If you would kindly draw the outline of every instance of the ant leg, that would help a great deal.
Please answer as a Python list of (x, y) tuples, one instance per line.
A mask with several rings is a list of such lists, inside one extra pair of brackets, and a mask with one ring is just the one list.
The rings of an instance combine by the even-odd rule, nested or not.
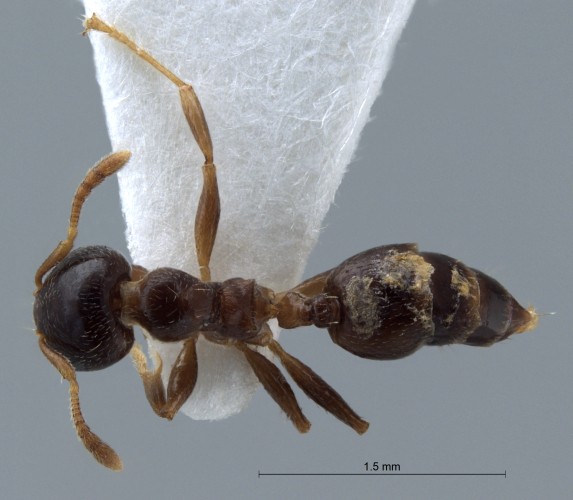
[(261, 354), (247, 346), (244, 342), (237, 341), (234, 345), (245, 354), (246, 358), (253, 370), (255, 374), (266, 390), (275, 401), (291, 420), (300, 433), (305, 433), (309, 431), (311, 425), (302, 412), (298, 404), (295, 396), (290, 386), (280, 371), (274, 364)]
[(172, 420), (181, 407), (187, 400), (195, 387), (198, 371), (196, 347), (197, 335), (187, 340), (179, 354), (171, 371), (166, 394), (161, 377), (162, 367), (161, 357), (155, 371), (151, 372), (147, 369), (147, 362), (140, 345), (136, 343), (132, 349), (131, 353), (143, 383), (146, 396), (153, 410), (158, 416)]
[(157, 368), (152, 372), (147, 369), (147, 359), (141, 348), (140, 343), (135, 343), (132, 348), (130, 353), (132, 357), (143, 383), (145, 394), (153, 410), (158, 416), (162, 416), (161, 413), (166, 401), (164, 387), (161, 379), (162, 365), (162, 359), (157, 354)]
[(332, 270), (331, 269), (308, 279), (291, 289), (275, 295), (274, 303), (278, 303), (287, 293), (292, 292), (304, 296), (308, 298), (312, 298), (324, 292), (324, 289), (326, 285), (326, 281)]
[(117, 471), (122, 470), (123, 465), (121, 459), (113, 449), (92, 432), (86, 423), (81, 412), (79, 401), (79, 387), (76, 378), (74, 369), (64, 357), (54, 351), (48, 346), (44, 335), (38, 332), (39, 340), (39, 346), (42, 352), (51, 364), (58, 370), (62, 377), (70, 383), (71, 407), (72, 418), (78, 437), (87, 449), (99, 463), (108, 468)]
[(36, 293), (42, 286), (42, 279), (45, 274), (67, 256), (73, 247), (73, 244), (78, 232), (77, 228), (80, 216), (80, 212), (85, 201), (93, 189), (103, 182), (107, 178), (123, 167), (130, 157), (131, 153), (127, 151), (122, 151), (111, 154), (105, 157), (89, 170), (84, 179), (77, 189), (73, 199), (70, 220), (66, 241), (61, 241), (40, 267), (35, 275)]
[(295, 382), (304, 392), (307, 396), (341, 421), (352, 428), (360, 435), (364, 434), (369, 428), (369, 423), (361, 419), (349, 406), (338, 393), (309, 367), (294, 357), (285, 352), (278, 342), (272, 339), (267, 345), (271, 350), (279, 359), (281, 363)]
[(211, 275), (209, 265), (210, 259), (216, 236), (220, 214), (220, 204), (215, 165), (206, 163), (202, 168), (203, 176), (203, 187), (196, 214), (194, 231), (197, 257), (200, 268), (201, 278), (202, 282), (207, 282), (211, 281)]
[(195, 222), (195, 241), (202, 282), (211, 281), (209, 263), (217, 231), (220, 213), (220, 203), (216, 175), (216, 168), (213, 162), (213, 150), (211, 138), (206, 120), (200, 102), (191, 85), (185, 83), (122, 33), (112, 26), (106, 24), (94, 14), (84, 22), (85, 33), (94, 30), (106, 33), (125, 45), (155, 68), (170, 80), (178, 87), (184, 115), (195, 139), (205, 158), (205, 162), (202, 168), (203, 176), (203, 187), (197, 210)]
[(265, 323), (257, 337), (248, 340), (250, 344), (267, 347), (278, 357), (281, 363), (295, 382), (305, 393), (311, 399), (344, 423), (350, 426), (360, 435), (364, 434), (369, 428), (369, 423), (363, 420), (356, 414), (336, 391), (309, 367), (296, 358), (285, 352), (280, 344), (274, 340), (269, 326)]
[(203, 181), (203, 186), (196, 213), (194, 233), (197, 256), (202, 282), (211, 282), (211, 275), (209, 265), (212, 251), (216, 237), (220, 215), (220, 203), (216, 172), (216, 168), (213, 162), (213, 152), (211, 138), (205, 117), (200, 103), (191, 85), (184, 85), (179, 87), (182, 109), (196, 141), (205, 157), (205, 162), (202, 167)]
[(170, 422), (173, 418), (192, 393), (196, 383), (198, 374), (198, 362), (196, 348), (196, 343), (199, 335), (196, 335), (186, 341), (174, 364), (170, 374), (167, 390), (167, 401), (164, 410), (164, 415)]

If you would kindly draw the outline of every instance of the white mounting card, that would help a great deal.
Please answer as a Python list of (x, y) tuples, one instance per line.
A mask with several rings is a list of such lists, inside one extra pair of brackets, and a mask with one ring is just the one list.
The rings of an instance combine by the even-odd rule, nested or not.
[[(303, 1), (275, 0), (265, 2), (218, 0), (84, 0), (87, 17), (93, 13), (128, 36), (181, 79), (192, 85), (202, 104), (211, 133), (221, 201), (221, 219), (210, 265), (214, 282), (236, 277), (255, 279), (261, 285), (280, 293), (299, 283), (309, 254), (317, 241), (322, 223), (357, 145), (361, 131), (391, 63), (392, 53), (413, 6), (413, 0), (392, 1), (330, 0)], [(194, 218), (202, 185), (201, 166), (204, 161), (183, 115), (177, 87), (123, 45), (101, 33), (90, 32), (113, 151), (126, 150), (133, 152), (130, 162), (119, 174), (120, 195), (126, 224), (127, 241), (133, 262), (146, 268), (173, 267), (199, 277), (194, 240)], [(195, 390), (181, 411), (196, 419), (222, 419), (244, 408), (260, 384), (238, 349), (218, 346), (201, 339), (198, 343), (199, 373)], [(157, 351), (163, 360), (163, 379), (165, 384), (182, 344), (149, 343), (150, 353)], [(271, 325), (276, 337), (279, 328)]]

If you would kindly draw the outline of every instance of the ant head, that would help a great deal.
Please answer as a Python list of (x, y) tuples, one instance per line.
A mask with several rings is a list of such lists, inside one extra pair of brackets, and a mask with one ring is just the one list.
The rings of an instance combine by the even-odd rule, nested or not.
[(130, 280), (130, 266), (123, 256), (117, 252), (104, 246), (91, 246), (78, 249), (68, 254), (51, 272), (41, 288), (37, 292), (34, 307), (34, 318), (38, 331), (43, 334), (49, 347), (66, 358), (76, 371), (92, 371), (109, 367), (127, 355), (134, 343), (133, 329), (122, 324), (120, 320), (120, 283)]

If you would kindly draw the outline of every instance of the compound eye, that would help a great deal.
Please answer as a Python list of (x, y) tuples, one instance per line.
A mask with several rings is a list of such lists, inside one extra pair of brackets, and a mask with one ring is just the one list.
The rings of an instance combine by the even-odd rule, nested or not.
[(91, 371), (105, 368), (122, 359), (130, 350), (134, 342), (133, 329), (122, 324), (120, 320), (119, 297), (119, 286), (121, 282), (130, 280), (130, 265), (121, 254), (105, 246), (91, 246), (77, 249), (64, 258), (51, 272), (36, 296), (34, 307), (34, 314), (37, 330), (43, 334), (49, 347), (66, 358), (76, 371)]

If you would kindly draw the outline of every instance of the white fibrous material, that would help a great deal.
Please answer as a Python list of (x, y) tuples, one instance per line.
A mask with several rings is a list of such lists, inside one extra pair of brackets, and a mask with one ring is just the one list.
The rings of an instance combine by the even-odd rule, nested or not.
[[(187, 83), (191, 84), (202, 104), (211, 133), (221, 201), (221, 218), (210, 266), (214, 282), (242, 276), (280, 293), (299, 283), (309, 254), (317, 241), (322, 222), (352, 156), (391, 61), (393, 50), (413, 5), (413, 0), (394, 1), (322, 0), (312, 1), (271, 0), (266, 2), (214, 0), (85, 0), (86, 14), (96, 13), (105, 23), (112, 24)], [(119, 175), (120, 193), (127, 229), (127, 243), (134, 262), (147, 268), (174, 267), (199, 277), (194, 240), (194, 219), (202, 184), (201, 165), (205, 162), (182, 113), (177, 87), (124, 46), (102, 33), (90, 32), (113, 151), (131, 150), (131, 160)], [(244, 408), (259, 384), (241, 352), (234, 348), (214, 345), (201, 338), (198, 344), (199, 373), (196, 388), (181, 411), (196, 419), (222, 419)], [(181, 345), (150, 342), (150, 352), (157, 351), (163, 360), (163, 379), (165, 384)], [(279, 328), (272, 324), (276, 336)]]

